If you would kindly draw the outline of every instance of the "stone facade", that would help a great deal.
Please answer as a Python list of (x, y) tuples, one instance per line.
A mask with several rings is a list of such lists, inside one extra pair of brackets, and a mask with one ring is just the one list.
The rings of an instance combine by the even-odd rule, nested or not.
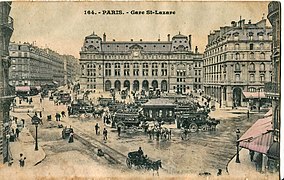
[(31, 44), (27, 43), (10, 43), (9, 49), (11, 60), (11, 67), (9, 71), (10, 75), (10, 84), (14, 86), (40, 86), (46, 84), (55, 83), (59, 85), (65, 85), (69, 80), (70, 82), (74, 81), (75, 72), (77, 72), (73, 70), (78, 68), (78, 61), (75, 57), (68, 55), (62, 55), (48, 48), (43, 49)]
[(13, 25), (13, 19), (9, 15), (11, 8), (11, 2), (0, 2), (0, 18), (1, 22), (0, 41), (0, 61), (1, 59), (0, 70), (1, 73), (0, 78), (0, 133), (0, 161), (5, 162), (9, 161), (10, 156), (9, 153), (9, 140), (8, 142), (10, 128), (9, 113), (10, 109), (10, 105), (13, 99), (12, 92), (8, 82), (8, 70), (10, 65), (10, 61), (8, 48), (11, 36), (14, 30)]
[[(203, 59), (204, 61), (204, 87), (205, 93), (209, 96), (211, 96), (223, 106), (247, 106), (250, 102), (250, 100), (255, 101), (260, 108), (261, 104), (260, 99), (263, 93), (264, 85), (265, 82), (270, 82), (272, 77), (272, 67), (270, 57), (271, 53), (272, 33), (271, 28), (266, 26), (266, 18), (254, 24), (250, 21), (246, 24), (244, 19), (240, 19), (238, 22), (232, 21), (231, 26), (222, 27), (218, 30), (216, 30), (208, 35), (208, 43), (205, 50)], [(258, 93), (259, 98), (252, 99), (243, 95), (244, 91), (247, 94), (251, 93), (255, 94)]]
[(172, 91), (180, 93), (187, 93), (195, 89), (202, 89), (202, 54), (198, 53), (197, 46), (194, 53), (192, 50), (191, 45), (191, 35), (187, 36), (179, 34), (171, 38), (168, 34), (168, 41), (144, 41), (141, 39), (138, 41), (115, 41), (107, 41), (104, 33), (103, 39), (94, 33), (85, 38), (83, 46), (80, 52), (80, 62), (81, 70), (80, 85), (85, 90), (96, 91), (108, 91), (112, 88), (119, 90), (126, 87), (131, 91), (140, 91), (143, 89), (147, 90), (152, 86), (154, 90), (157, 88), (164, 92)]

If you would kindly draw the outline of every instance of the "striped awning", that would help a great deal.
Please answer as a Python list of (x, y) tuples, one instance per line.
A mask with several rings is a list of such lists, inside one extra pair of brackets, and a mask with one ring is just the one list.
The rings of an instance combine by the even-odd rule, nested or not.
[(28, 86), (16, 86), (15, 89), (16, 92), (26, 92), (30, 91), (30, 87)]
[(243, 92), (244, 97), (247, 99), (262, 99), (266, 98), (265, 93), (263, 92)]
[(255, 151), (260, 153), (267, 154), (267, 152), (269, 148), (273, 142), (273, 133), (272, 116), (270, 116), (265, 118), (257, 120), (241, 137), (238, 141), (240, 142), (240, 147), (241, 147)]

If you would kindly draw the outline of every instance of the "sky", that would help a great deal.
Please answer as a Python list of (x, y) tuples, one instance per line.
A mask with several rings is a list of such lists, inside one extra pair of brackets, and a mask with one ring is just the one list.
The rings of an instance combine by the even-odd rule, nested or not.
[[(173, 36), (180, 33), (187, 36), (192, 34), (192, 47), (198, 46), (199, 52), (203, 52), (207, 43), (207, 37), (210, 31), (217, 30), (222, 26), (230, 25), (232, 21), (237, 21), (241, 18), (247, 21), (250, 20), (254, 23), (260, 21), (262, 17), (266, 18), (267, 14), (268, 1), (252, 2), (153, 2), (84, 2), (13, 2), (10, 14), (14, 19), (14, 31), (10, 41), (19, 42), (35, 42), (36, 45), (43, 48), (48, 47), (62, 54), (71, 54), (79, 59), (79, 52), (83, 44), (85, 36), (95, 33), (102, 37), (103, 33), (106, 33), (107, 40), (126, 41), (130, 41), (130, 39), (148, 41), (157, 41), (159, 37), (163, 41), (167, 41), (167, 34)], [(175, 11), (175, 15), (134, 15), (125, 13), (132, 10), (142, 11), (151, 10)], [(97, 12), (105, 10), (122, 10), (125, 14), (121, 15), (85, 15), (84, 12), (88, 10), (93, 10)], [(267, 25), (270, 25), (267, 19)]]

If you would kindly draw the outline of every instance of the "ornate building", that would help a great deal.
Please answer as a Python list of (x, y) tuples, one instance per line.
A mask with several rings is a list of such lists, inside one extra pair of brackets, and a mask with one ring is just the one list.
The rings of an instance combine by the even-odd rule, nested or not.
[(198, 53), (197, 46), (194, 53), (192, 50), (191, 45), (191, 35), (187, 36), (181, 35), (180, 33), (171, 39), (169, 34), (167, 41), (143, 41), (141, 38), (140, 41), (116, 41), (107, 41), (105, 33), (102, 38), (93, 33), (85, 38), (83, 46), (80, 52), (80, 60), (81, 72), (80, 85), (84, 90), (99, 91), (108, 91), (112, 88), (119, 90), (126, 87), (131, 91), (139, 91), (143, 89), (147, 90), (152, 86), (154, 90), (159, 87), (163, 92), (170, 91), (174, 91), (178, 93), (186, 93), (194, 89), (202, 89), (202, 54)]
[(10, 84), (14, 86), (41, 86), (41, 85), (54, 83), (60, 85), (66, 84), (74, 79), (75, 73), (77, 71), (73, 70), (78, 68), (78, 61), (75, 57), (68, 55), (61, 55), (54, 51), (47, 48), (43, 49), (31, 44), (27, 43), (10, 43), (9, 49), (10, 53), (11, 61), (11, 67), (9, 71), (10, 75)]
[(273, 140), (274, 142), (271, 146), (268, 152), (268, 156), (270, 160), (270, 164), (269, 165), (270, 169), (279, 169), (280, 149), (279, 151), (280, 144), (279, 146), (280, 138), (280, 102), (281, 98), (280, 93), (280, 80), (281, 80), (280, 76), (281, 58), (280, 54), (281, 30), (281, 20), (280, 15), (281, 17), (280, 8), (281, 7), (280, 2), (273, 1), (269, 3), (268, 8), (268, 18), (272, 26), (273, 31), (272, 36), (273, 34), (272, 52), (271, 59), (273, 67), (272, 73), (273, 75), (271, 82), (265, 84), (265, 93), (268, 98), (272, 100), (272, 114), (273, 124), (274, 136)]
[(271, 28), (266, 26), (266, 18), (254, 24), (250, 21), (246, 24), (244, 19), (240, 19), (238, 22), (232, 21), (231, 26), (220, 27), (220, 30), (216, 30), (208, 35), (208, 42), (204, 54), (203, 62), (204, 80), (204, 89), (206, 94), (213, 97), (223, 106), (247, 106), (248, 103), (255, 103), (260, 110), (261, 102), (261, 98), (265, 98), (263, 90), (264, 88), (264, 83), (271, 81), (272, 75), (272, 69), (270, 57), (272, 38), (272, 32)]
[(8, 69), (10, 65), (10, 61), (8, 48), (11, 37), (14, 29), (13, 26), (13, 19), (9, 15), (11, 8), (11, 2), (0, 2), (0, 11), (1, 9), (0, 16), (1, 23), (0, 40), (0, 57), (1, 61), (0, 68), (1, 75), (0, 76), (0, 161), (5, 162), (9, 161), (10, 156), (9, 153), (9, 139), (10, 123), (9, 118), (10, 105), (13, 99), (12, 92), (8, 82)]

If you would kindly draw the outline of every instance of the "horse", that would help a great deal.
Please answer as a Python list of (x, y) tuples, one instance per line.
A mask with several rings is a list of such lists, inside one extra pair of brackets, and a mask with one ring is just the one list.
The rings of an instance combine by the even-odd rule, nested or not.
[(166, 140), (170, 140), (171, 136), (171, 130), (167, 128), (163, 127), (160, 129), (161, 134), (161, 138), (164, 138)]
[(154, 177), (154, 172), (157, 171), (157, 175), (159, 176), (159, 171), (158, 173), (159, 168), (162, 168), (162, 165), (161, 160), (156, 160), (158, 161), (148, 161), (147, 165), (146, 166), (147, 169), (149, 170), (153, 170), (153, 175)]

